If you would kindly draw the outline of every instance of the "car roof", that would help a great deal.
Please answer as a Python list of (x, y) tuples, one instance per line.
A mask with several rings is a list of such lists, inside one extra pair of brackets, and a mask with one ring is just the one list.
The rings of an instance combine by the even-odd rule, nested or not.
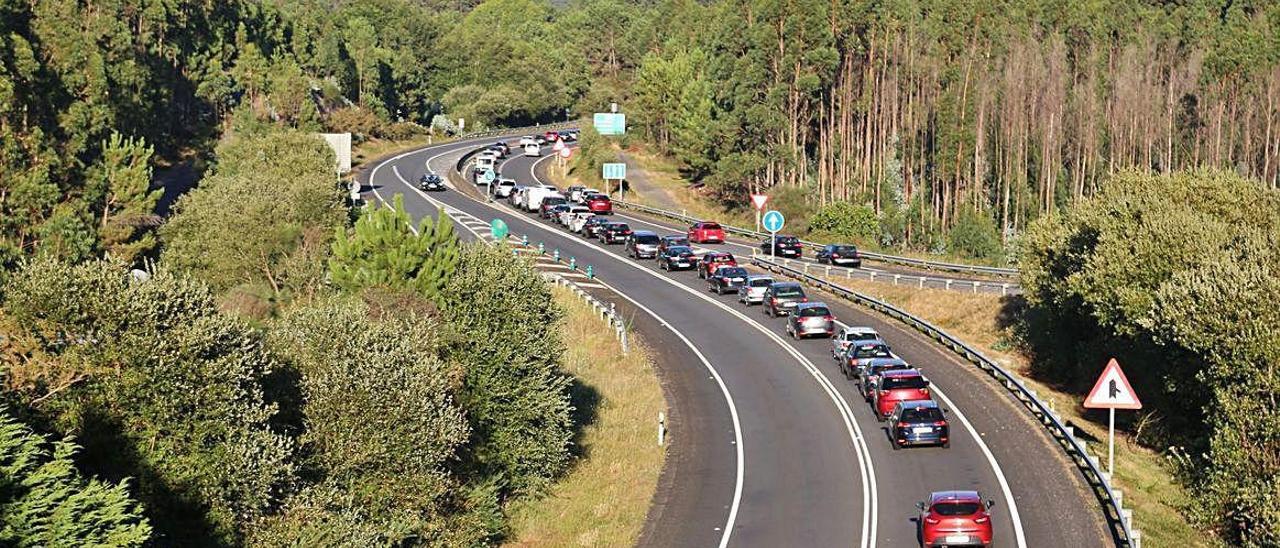
[(930, 400), (911, 400), (907, 401), (901, 401), (897, 404), (906, 409), (932, 409), (939, 408), (937, 402)]
[(823, 308), (830, 308), (823, 302), (807, 302), (797, 304), (797, 309), (808, 308), (822, 307)]
[(633, 232), (633, 236), (645, 236), (652, 235), (656, 236), (656, 233), (646, 230), (637, 230)]
[(769, 275), (758, 274), (748, 275), (748, 280), (753, 280), (766, 279), (773, 280), (773, 277)]
[(661, 238), (665, 239), (676, 239), (687, 240), (687, 236), (682, 234), (674, 234), (670, 235), (666, 235)]
[(793, 282), (783, 281), (781, 282), (774, 282), (770, 287), (802, 287), (798, 282)]
[(874, 328), (863, 326), (848, 326), (842, 329), (842, 333), (878, 333)]
[(943, 491), (933, 492), (930, 497), (931, 504), (941, 502), (981, 502), (981, 496), (979, 492), (972, 490), (952, 490), (948, 491)]
[(886, 358), (871, 358), (868, 363), (872, 366), (887, 365), (910, 365), (904, 360), (897, 357), (890, 357)]
[(668, 253), (675, 251), (684, 250), (691, 252), (694, 251), (690, 247), (686, 246), (671, 246), (666, 249)]
[(708, 258), (723, 257), (728, 257), (733, 258), (732, 254), (728, 252), (712, 251), (704, 254), (704, 257)]
[(923, 376), (919, 370), (915, 369), (902, 369), (900, 370), (892, 370), (883, 372), (883, 376), (888, 377), (902, 377)]

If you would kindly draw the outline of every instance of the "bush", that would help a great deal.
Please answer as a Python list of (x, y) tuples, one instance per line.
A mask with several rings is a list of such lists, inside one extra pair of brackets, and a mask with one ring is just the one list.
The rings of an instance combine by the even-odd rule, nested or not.
[(1150, 410), (1165, 416), (1175, 437), (1155, 440), (1158, 446), (1187, 444), (1198, 457), (1190, 479), (1199, 498), (1192, 512), (1232, 545), (1269, 546), (1280, 544), (1280, 484), (1274, 480), (1280, 473), (1280, 413), (1272, 403), (1280, 384), (1280, 284), (1274, 274), (1280, 267), (1280, 193), (1230, 173), (1201, 171), (1154, 176), (1135, 172), (1115, 175), (1098, 196), (1082, 201), (1064, 214), (1034, 224), (1021, 248), (1021, 273), (1034, 323), (1024, 326), (1024, 338), (1043, 364), (1040, 371), (1050, 371), (1085, 390), (1109, 356), (1118, 357)]
[(457, 237), (447, 216), (440, 214), (433, 224), (431, 217), (423, 217), (415, 234), (410, 217), (404, 208), (402, 196), (396, 195), (393, 206), (371, 206), (364, 209), (351, 236), (341, 228), (337, 230), (329, 265), (332, 282), (338, 287), (349, 290), (373, 287), (412, 289), (431, 299), (435, 298), (457, 267), (460, 247)]
[(359, 143), (379, 135), (383, 132), (385, 124), (376, 114), (369, 110), (358, 106), (349, 106), (334, 110), (324, 119), (324, 126), (327, 132), (343, 133), (348, 132), (352, 133), (353, 143)]
[(13, 418), (6, 409), (0, 409), (0, 494), (0, 544), (17, 547), (60, 546), (142, 546), (151, 538), (151, 529), (137, 502), (131, 498), (124, 482), (113, 485), (94, 479), (86, 479), (76, 469), (73, 459), (79, 447), (67, 440), (54, 443), (50, 452), (44, 439)]
[(496, 477), (505, 492), (538, 489), (564, 470), (569, 460), (569, 444), (572, 433), (567, 378), (557, 370), (563, 350), (557, 325), (562, 315), (543, 279), (525, 262), (500, 249), (475, 245), (464, 248), (458, 270), (449, 280), (443, 295), (443, 314), (457, 334), (447, 351), (449, 357), (464, 367), (463, 402), (475, 436), (468, 463), (485, 476)]
[(845, 201), (836, 201), (823, 207), (810, 217), (809, 224), (810, 230), (821, 231), (843, 238), (875, 242), (879, 239), (880, 229), (879, 222), (873, 209), (866, 205), (858, 205)]
[(217, 313), (211, 292), (203, 285), (158, 270), (147, 282), (133, 281), (122, 265), (98, 260), (73, 267), (54, 261), (38, 261), (19, 271), (9, 282), (0, 325), (9, 338), (0, 342), (0, 358), (11, 373), (7, 379), (14, 398), (26, 404), (41, 401), (32, 411), (61, 434), (76, 432), (86, 451), (81, 461), (88, 471), (113, 482), (135, 476), (150, 521), (167, 543), (193, 544), (233, 541), (253, 519), (271, 510), (293, 476), (291, 440), (273, 430), (274, 406), (266, 400), (262, 385), (275, 364), (263, 348), (259, 334), (244, 323)]
[(999, 232), (993, 219), (988, 215), (978, 211), (971, 207), (962, 207), (958, 212), (953, 226), (947, 234), (950, 248), (971, 258), (988, 260), (1000, 258), (1002, 247)]

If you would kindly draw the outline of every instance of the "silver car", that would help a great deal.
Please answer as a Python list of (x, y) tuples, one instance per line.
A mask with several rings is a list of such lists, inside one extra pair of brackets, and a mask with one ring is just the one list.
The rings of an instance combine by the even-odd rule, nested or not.
[(797, 304), (787, 320), (787, 333), (798, 339), (815, 335), (829, 338), (835, 331), (835, 319), (828, 306), (820, 302), (802, 302)]
[(881, 338), (877, 331), (871, 327), (853, 326), (849, 326), (842, 329), (832, 340), (832, 353), (833, 359), (839, 361), (843, 353), (850, 345), (866, 341), (880, 340)]
[(738, 295), (738, 301), (744, 305), (760, 304), (763, 302), (765, 291), (775, 280), (771, 276), (763, 275), (749, 275), (743, 285), (739, 286)]

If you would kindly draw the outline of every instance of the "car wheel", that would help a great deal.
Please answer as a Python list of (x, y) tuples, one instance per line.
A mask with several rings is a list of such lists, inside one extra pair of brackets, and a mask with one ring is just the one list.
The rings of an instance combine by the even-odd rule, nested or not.
[(950, 442), (948, 441), (941, 444), (942, 449), (943, 448), (949, 448), (950, 446)]
[[(900, 444), (895, 440), (891, 440), (891, 446), (893, 451), (897, 451), (901, 449), (902, 448)], [(890, 434), (892, 437), (893, 433), (891, 429)]]

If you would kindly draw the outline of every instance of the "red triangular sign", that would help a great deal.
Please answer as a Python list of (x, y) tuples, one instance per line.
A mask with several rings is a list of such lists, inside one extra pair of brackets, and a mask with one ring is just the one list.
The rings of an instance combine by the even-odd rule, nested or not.
[(769, 195), (759, 194), (751, 194), (751, 200), (754, 206), (758, 210), (763, 210), (763, 209), (769, 198)]
[(1100, 376), (1084, 402), (1084, 407), (1090, 408), (1139, 409), (1143, 406), (1116, 360), (1112, 358)]

